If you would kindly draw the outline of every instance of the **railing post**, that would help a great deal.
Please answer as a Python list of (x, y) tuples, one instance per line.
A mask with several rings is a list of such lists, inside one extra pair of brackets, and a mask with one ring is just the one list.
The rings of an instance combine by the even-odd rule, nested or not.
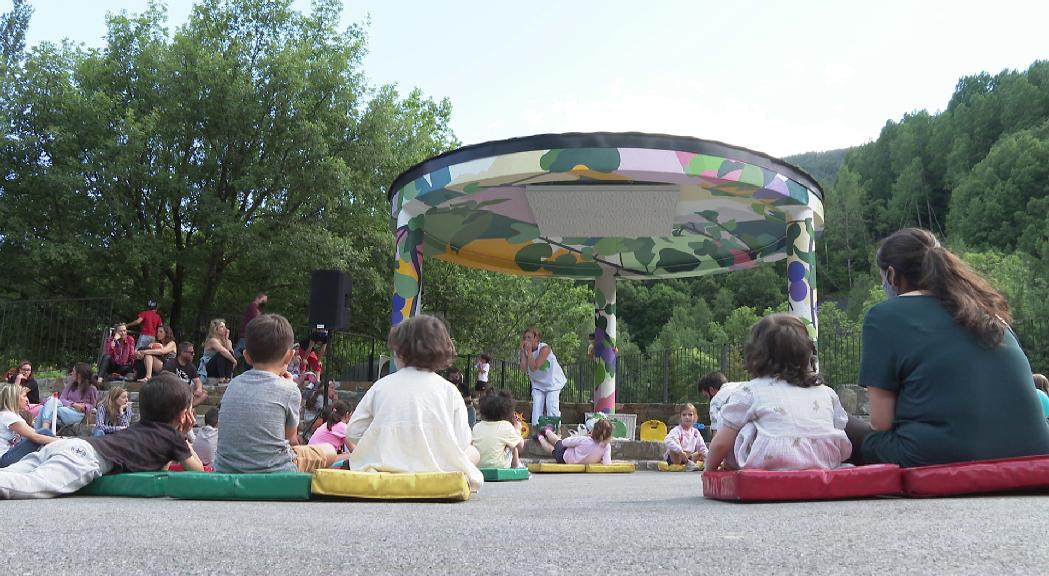
[(663, 390), (663, 403), (669, 403), (669, 360), (670, 350), (662, 350), (662, 368)]
[(375, 338), (370, 338), (370, 345), (368, 367), (368, 378), (369, 382), (374, 382), (376, 379), (375, 352)]
[(500, 360), (500, 388), (503, 389), (505, 388), (505, 360)]
[(722, 344), (719, 360), (719, 371), (726, 375), (729, 374), (728, 366), (729, 344)]
[(580, 361), (577, 365), (577, 385), (578, 397), (577, 402), (582, 404), (583, 400), (583, 390), (584, 382), (588, 382), (584, 378), (584, 376), (586, 361)]

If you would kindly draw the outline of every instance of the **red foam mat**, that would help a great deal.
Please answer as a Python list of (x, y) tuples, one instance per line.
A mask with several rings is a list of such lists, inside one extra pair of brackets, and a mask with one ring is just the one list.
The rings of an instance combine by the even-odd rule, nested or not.
[(1010, 491), (1049, 489), (1049, 456), (1031, 456), (1018, 458), (975, 461), (903, 469), (902, 474), (904, 492), (909, 496), (925, 497), (958, 495)]
[(900, 470), (897, 465), (880, 464), (874, 465), (826, 470), (774, 471), (754, 470), (703, 472), (703, 496), (714, 499), (736, 501), (778, 501), (827, 500), (901, 494), (902, 490)]

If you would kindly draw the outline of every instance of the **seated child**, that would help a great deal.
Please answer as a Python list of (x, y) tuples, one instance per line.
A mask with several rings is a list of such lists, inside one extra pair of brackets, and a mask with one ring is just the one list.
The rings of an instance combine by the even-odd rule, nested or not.
[(685, 464), (688, 470), (696, 469), (695, 464), (703, 461), (709, 451), (700, 433), (694, 426), (697, 419), (697, 414), (694, 405), (689, 402), (679, 407), (679, 424), (670, 430), (664, 440), (665, 451), (663, 456), (668, 464), (676, 465)]
[(44, 445), (59, 440), (52, 436), (49, 429), (37, 431), (26, 421), (21, 413), (27, 402), (28, 389), (18, 384), (2, 383), (0, 387), (0, 468), (4, 468), (20, 460), (28, 454), (37, 450)]
[(336, 461), (345, 460), (354, 448), (353, 443), (346, 440), (345, 430), (351, 416), (351, 412), (348, 404), (342, 401), (338, 401), (324, 409), (324, 424), (317, 428), (310, 437), (308, 444), (330, 444), (340, 456)]
[(420, 315), (407, 320), (391, 329), (387, 343), (394, 352), (397, 371), (378, 380), (366, 393), (357, 406), (347, 426), (346, 437), (357, 444), (349, 459), (350, 469), (360, 471), (414, 472), (462, 471), (466, 474), (473, 489), (479, 488), (484, 482), (477, 464), (480, 455), (471, 444), (472, 437), (462, 396), (456, 387), (435, 372), (449, 366), (456, 357), (455, 348), (442, 321), (432, 316)]
[(537, 439), (545, 452), (554, 456), (556, 462), (564, 464), (589, 464), (596, 463), (611, 464), (611, 440), (613, 432), (613, 426), (609, 420), (603, 418), (595, 421), (589, 435), (585, 436), (581, 434), (563, 439), (553, 432), (551, 427), (547, 426), (537, 434)]
[(479, 468), (520, 468), (519, 451), (525, 444), (521, 436), (521, 424), (516, 418), (514, 411), (515, 405), (511, 393), (502, 389), (496, 394), (486, 395), (480, 399), (480, 413), (483, 419), (473, 427), (473, 444), (479, 452)]
[(277, 314), (262, 314), (250, 321), (246, 328), (245, 361), (253, 368), (232, 379), (223, 396), (219, 414), (220, 426), (214, 466), (216, 473), (235, 473), (309, 472), (332, 465), (336, 457), (334, 448), (324, 445), (298, 445), (298, 431), (301, 396), (287, 368), (292, 355), (294, 338), (291, 326), (287, 319)]
[(720, 425), (720, 414), (722, 408), (734, 390), (743, 384), (739, 382), (728, 382), (726, 376), (718, 370), (705, 375), (699, 380), (698, 384), (699, 392), (708, 394), (709, 400), (709, 407), (708, 411), (711, 423), (710, 428), (712, 433), (716, 433)]
[(213, 407), (206, 412), (204, 419), (204, 424), (195, 435), (193, 442), (193, 446), (204, 467), (213, 465), (218, 442), (219, 408)]
[(160, 470), (172, 460), (180, 462), (185, 470), (202, 471), (203, 467), (184, 436), (192, 429), (195, 419), (191, 406), (192, 396), (188, 388), (173, 375), (164, 372), (145, 383), (140, 393), (141, 420), (125, 430), (101, 437), (60, 439), (48, 444), (38, 452), (31, 453), (15, 464), (0, 470), (0, 498), (16, 499), (47, 498), (75, 492), (104, 474), (111, 473)]
[(795, 470), (837, 468), (851, 455), (852, 446), (844, 431), (848, 417), (833, 389), (823, 385), (820, 376), (813, 371), (811, 361), (816, 351), (803, 322), (793, 315), (778, 313), (763, 318), (754, 325), (744, 347), (745, 362), (752, 379), (733, 392), (721, 412), (722, 426), (712, 441), (707, 459), (707, 470), (715, 470), (724, 463), (727, 469)]
[(122, 386), (113, 384), (109, 389), (105, 398), (96, 408), (96, 421), (92, 436), (100, 437), (125, 429), (130, 425), (131, 413), (127, 389)]

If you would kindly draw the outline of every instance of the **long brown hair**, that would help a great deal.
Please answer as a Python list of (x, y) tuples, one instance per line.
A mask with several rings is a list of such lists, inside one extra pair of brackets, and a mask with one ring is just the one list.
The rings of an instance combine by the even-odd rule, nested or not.
[(73, 368), (73, 372), (75, 375), (72, 385), (74, 390), (80, 393), (82, 393), (95, 384), (94, 381), (91, 366), (83, 362), (79, 362)]
[(117, 405), (117, 401), (122, 394), (126, 394), (127, 390), (123, 386), (117, 385), (113, 385), (109, 389), (102, 403), (106, 411), (109, 422), (103, 424), (116, 425), (118, 424), (121, 411), (119, 406)]
[(928, 292), (939, 299), (954, 319), (960, 324), (977, 335), (981, 342), (990, 347), (996, 347), (1001, 344), (1006, 327), (1012, 320), (1007, 301), (1002, 295), (958, 257), (942, 246), (931, 232), (918, 228), (905, 228), (891, 235), (883, 241), (877, 256), (877, 264), (883, 272), (891, 266), (897, 274), (903, 277), (911, 288)]

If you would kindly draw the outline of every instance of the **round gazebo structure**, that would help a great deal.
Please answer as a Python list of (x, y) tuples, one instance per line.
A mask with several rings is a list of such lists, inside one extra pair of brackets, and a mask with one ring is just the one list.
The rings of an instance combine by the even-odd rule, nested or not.
[(645, 279), (698, 276), (754, 267), (762, 263), (788, 259), (787, 276), (790, 311), (806, 321), (815, 340), (817, 336), (815, 235), (823, 228), (823, 193), (814, 179), (800, 169), (764, 154), (718, 142), (678, 136), (635, 133), (571, 133), (529, 136), (468, 146), (422, 161), (397, 177), (390, 190), (391, 213), (397, 229), (392, 324), (396, 325), (419, 311), (424, 258), (437, 258), (467, 266), (520, 275), (595, 280), (595, 357), (599, 359), (594, 398), (596, 411), (614, 412), (615, 403), (616, 278)]

